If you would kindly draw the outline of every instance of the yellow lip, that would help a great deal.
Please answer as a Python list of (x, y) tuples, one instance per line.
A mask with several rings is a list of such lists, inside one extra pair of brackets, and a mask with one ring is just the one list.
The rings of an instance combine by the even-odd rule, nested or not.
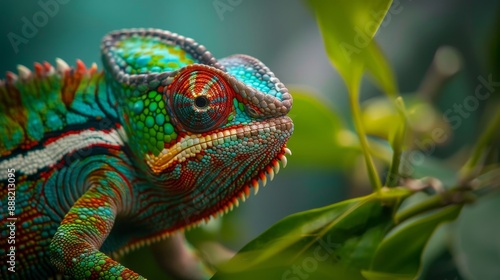
[(187, 159), (198, 155), (204, 149), (219, 145), (229, 141), (234, 141), (240, 136), (250, 136), (250, 132), (246, 133), (244, 129), (236, 129), (225, 130), (206, 135), (197, 134), (191, 135), (187, 135), (174, 145), (169, 148), (165, 148), (156, 156), (149, 153), (146, 157), (146, 161), (148, 165), (155, 174), (160, 173), (169, 167), (174, 162), (183, 162)]
[[(183, 162), (188, 159), (196, 156), (202, 151), (206, 149), (239, 139), (248, 138), (253, 138), (257, 134), (264, 134), (278, 129), (275, 123), (271, 124), (268, 122), (262, 122), (253, 124), (241, 126), (237, 128), (227, 129), (214, 132), (206, 135), (198, 134), (186, 135), (175, 144), (168, 148), (164, 148), (158, 155), (148, 154), (146, 156), (146, 162), (154, 174), (162, 173), (165, 169), (169, 168), (174, 162)], [(291, 119), (290, 123), (286, 122), (279, 122), (279, 125), (291, 125)]]

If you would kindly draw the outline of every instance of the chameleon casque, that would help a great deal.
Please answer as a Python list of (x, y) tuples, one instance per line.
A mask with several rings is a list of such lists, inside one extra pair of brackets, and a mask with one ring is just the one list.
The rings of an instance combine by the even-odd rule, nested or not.
[[(279, 170), (279, 162), (286, 166), (286, 143), (293, 131), (293, 121), (286, 115), (292, 107), (292, 98), (285, 87), (263, 63), (248, 55), (235, 55), (219, 60), (194, 40), (166, 31), (154, 29), (132, 29), (113, 32), (104, 37), (101, 48), (103, 71), (99, 71), (94, 63), (89, 69), (80, 60), (74, 68), (57, 58), (56, 68), (47, 63), (35, 63), (33, 72), (23, 66), (18, 67), (18, 75), (8, 72), (5, 79), (0, 81), (0, 139), (1, 237), (2, 279), (43, 279), (60, 275), (73, 279), (89, 278), (116, 279), (144, 279), (139, 275), (120, 264), (114, 257), (155, 241), (161, 249), (190, 254), (179, 244), (184, 240), (176, 233), (229, 211), (249, 194), (252, 187), (255, 191)], [(12, 254), (12, 245), (15, 253), (15, 273), (7, 265)], [(15, 244), (6, 244), (14, 228)], [(174, 275), (179, 268), (169, 267)]]

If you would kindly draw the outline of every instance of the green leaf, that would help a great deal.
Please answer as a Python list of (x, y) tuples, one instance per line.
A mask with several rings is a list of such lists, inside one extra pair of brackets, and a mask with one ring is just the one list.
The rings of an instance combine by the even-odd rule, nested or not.
[(421, 255), (429, 239), (437, 226), (444, 222), (454, 220), (460, 212), (462, 205), (453, 205), (435, 211), (431, 213), (420, 215), (403, 223), (392, 230), (382, 241), (375, 255), (369, 272), (362, 273), (366, 278), (373, 274), (382, 273), (389, 273), (402, 278), (409, 277), (410, 279), (415, 277), (419, 270), (421, 262)]
[(388, 273), (371, 271), (363, 271), (362, 274), (363, 275), (365, 279), (374, 280), (385, 280), (389, 279), (394, 280), (413, 280), (414, 278), (407, 275), (401, 275), (392, 273)]
[(355, 135), (347, 129), (339, 115), (334, 111), (326, 106), (324, 102), (314, 96), (313, 94), (302, 89), (294, 88), (289, 89), (294, 99), (293, 108), (290, 115), (294, 122), (295, 131), (293, 135), (287, 144), (293, 153), (293, 162), (290, 160), (290, 166), (322, 168), (347, 168), (352, 167), (356, 157), (360, 154), (358, 142)]
[(213, 279), (254, 279), (259, 276), (265, 275), (267, 279), (304, 279), (305, 275), (310, 279), (324, 279), (324, 275), (336, 275), (341, 279), (361, 279), (361, 269), (368, 269), (374, 253), (392, 222), (391, 215), (396, 202), (408, 196), (410, 192), (403, 189), (387, 189), (383, 192), (345, 201), (321, 208), (294, 214), (280, 221), (254, 240), (249, 243), (231, 260), (219, 270)]
[(382, 89), (386, 93), (389, 98), (393, 99), (398, 96), (398, 89), (396, 83), (394, 74), (391, 67), (387, 61), (380, 48), (376, 43), (372, 41), (372, 42), (366, 51), (365, 66), (368, 71), (374, 78), (376, 82)]
[(365, 68), (373, 75), (376, 81), (389, 96), (396, 97), (397, 88), (392, 71), (384, 56), (375, 42), (372, 40), (392, 2), (391, 0), (368, 0), (332, 1), (310, 0), (308, 2), (312, 8), (316, 16), (317, 21), (324, 40), (326, 51), (330, 60), (343, 78), (347, 85), (358, 83)]
[(479, 203), (465, 207), (457, 220), (457, 225), (454, 238), (452, 240), (453, 248), (457, 255), (461, 256), (458, 260), (457, 266), (461, 273), (469, 279), (500, 279), (500, 242), (499, 238), (500, 234), (500, 223), (498, 217), (498, 213), (500, 213), (500, 195), (498, 194), (483, 198)]
[(386, 98), (382, 97), (375, 97), (364, 101), (362, 104), (362, 121), (365, 125), (367, 134), (381, 138), (385, 140), (389, 140), (391, 135), (390, 134), (396, 131), (394, 128), (401, 127), (402, 119), (398, 118), (398, 113), (393, 103)]
[(404, 112), (406, 119), (401, 113), (401, 109), (397, 108), (397, 103), (382, 97), (377, 97), (371, 98), (363, 102), (362, 107), (362, 120), (365, 125), (367, 134), (390, 140), (391, 134), (395, 133), (395, 129), (407, 121), (408, 129), (412, 131), (413, 140), (409, 146), (415, 146), (415, 148), (423, 150), (427, 153), (433, 153), (435, 146), (444, 144), (451, 136), (453, 132), (448, 122), (442, 118), (443, 113), (432, 105), (415, 96), (410, 96), (406, 95), (404, 99)]
[(349, 100), (355, 126), (363, 152), (371, 184), (374, 190), (378, 192), (382, 189), (381, 182), (370, 153), (368, 144), (360, 114), (359, 101), (359, 86), (362, 75), (365, 69), (369, 70), (389, 96), (396, 97), (396, 88), (391, 70), (379, 49), (372, 40), (392, 1), (388, 0), (374, 0), (370, 1), (362, 0), (340, 1), (330, 1), (308, 0), (316, 16), (319, 27), (324, 39), (326, 51), (332, 63), (345, 81), (349, 94)]

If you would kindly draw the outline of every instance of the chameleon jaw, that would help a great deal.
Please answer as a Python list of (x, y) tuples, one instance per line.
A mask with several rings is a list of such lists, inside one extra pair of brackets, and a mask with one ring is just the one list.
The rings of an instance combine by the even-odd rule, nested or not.
[[(273, 180), (275, 175), (279, 173), (280, 169), (287, 166), (287, 160), (286, 155), (292, 155), (291, 150), (285, 146), (284, 146), (276, 158), (273, 159), (266, 167), (261, 170), (255, 178), (251, 179), (249, 183), (245, 185), (239, 192), (228, 200), (216, 211), (203, 218), (194, 221), (180, 228), (168, 230), (150, 237), (142, 239), (127, 245), (112, 253), (112, 256), (116, 259), (130, 252), (143, 247), (163, 240), (179, 232), (196, 228), (204, 224), (209, 223), (211, 219), (219, 218), (230, 211), (239, 206), (239, 201), (245, 202), (250, 196), (252, 187), (254, 191), (254, 196), (258, 193), (260, 186), (264, 187), (266, 186), (268, 177), (271, 182)], [(280, 162), (282, 167), (280, 168)]]
[(239, 206), (238, 198), (245, 202), (249, 198), (250, 194), (250, 190), (252, 187), (256, 196), (259, 190), (259, 186), (265, 187), (267, 183), (267, 177), (268, 175), (271, 182), (274, 178), (275, 174), (278, 174), (280, 170), (280, 162), (284, 169), (287, 165), (287, 160), (286, 155), (292, 155), (291, 150), (285, 146), (284, 146), (281, 151), (276, 158), (272, 160), (270, 164), (265, 167), (264, 169), (259, 172), (257, 177), (252, 179), (249, 184), (245, 185), (239, 193), (234, 197), (224, 206), (212, 216), (216, 219), (216, 215), (223, 216), (221, 215), (226, 214), (234, 209), (234, 205)]
[[(174, 164), (183, 162), (190, 158), (198, 156), (203, 150), (221, 145), (227, 142), (239, 140), (246, 138), (250, 139), (258, 135), (262, 135), (266, 133), (277, 133), (277, 130), (286, 131), (290, 130), (292, 126), (291, 120), (287, 117), (284, 117), (255, 124), (249, 126), (245, 125), (236, 128), (224, 129), (205, 135), (201, 134), (195, 134), (187, 135), (174, 145), (169, 148), (164, 148), (157, 156), (150, 154), (146, 154), (146, 162), (153, 173), (157, 175), (163, 172)], [(248, 142), (247, 145), (253, 145), (253, 142)]]

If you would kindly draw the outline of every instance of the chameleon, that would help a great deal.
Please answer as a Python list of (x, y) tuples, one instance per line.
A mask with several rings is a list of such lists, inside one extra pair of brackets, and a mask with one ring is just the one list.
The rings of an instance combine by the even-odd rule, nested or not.
[(292, 155), (286, 144), (293, 132), (293, 122), (287, 115), (292, 106), (292, 96), (270, 69), (257, 59), (247, 55), (234, 55), (218, 60), (207, 49), (190, 38), (168, 31), (156, 29), (126, 29), (112, 32), (103, 37), (101, 46), (102, 70), (95, 63), (88, 67), (78, 59), (74, 67), (57, 58), (54, 66), (47, 62), (35, 63), (33, 70), (19, 64), (17, 74), (8, 71), (0, 82), (0, 141), (1, 237), (2, 279), (44, 279), (64, 276), (70, 279), (145, 279), (141, 275), (119, 263), (119, 257), (133, 249), (155, 243), (159, 250), (166, 250), (160, 262), (177, 264), (164, 268), (178, 278), (206, 278), (209, 272), (192, 272), (200, 267), (187, 267), (174, 254), (184, 254), (189, 258), (194, 258), (179, 235), (185, 230), (223, 215), (248, 198), (252, 189), (255, 193), (287, 163), (286, 155)]

